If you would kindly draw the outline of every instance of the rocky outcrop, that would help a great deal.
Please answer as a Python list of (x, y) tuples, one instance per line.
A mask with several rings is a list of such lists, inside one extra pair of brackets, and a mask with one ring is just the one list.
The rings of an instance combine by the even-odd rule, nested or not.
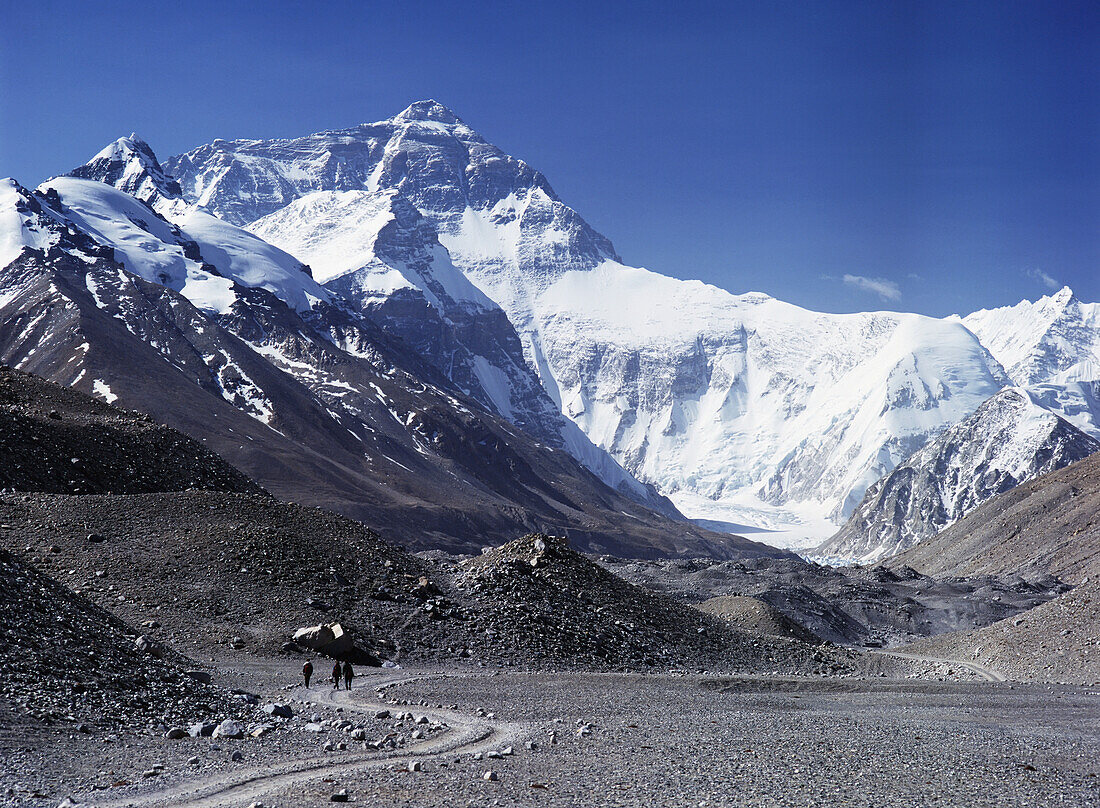
[(908, 458), (883, 479), (873, 485), (842, 529), (814, 551), (820, 556), (873, 561), (894, 555), (938, 533), (988, 500), (1038, 476), (1064, 467), (1100, 450), (1100, 443), (1047, 409), (1036, 405), (1024, 390), (1010, 387), (994, 396), (969, 417), (949, 429)]

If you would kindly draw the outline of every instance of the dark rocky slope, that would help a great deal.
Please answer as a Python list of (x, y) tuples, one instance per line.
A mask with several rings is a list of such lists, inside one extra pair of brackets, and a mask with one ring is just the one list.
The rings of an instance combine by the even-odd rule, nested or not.
[(149, 416), (116, 408), (72, 389), (53, 384), (33, 375), (0, 365), (0, 489), (62, 493), (137, 493), (193, 489), (261, 494), (261, 488), (213, 452), (175, 430), (155, 423)]
[(1032, 480), (989, 502), (943, 532), (894, 559), (930, 572), (951, 571), (957, 574), (1020, 572), (1054, 574), (1077, 586), (1049, 602), (980, 630), (947, 635), (915, 644), (910, 648), (917, 653), (966, 659), (991, 668), (1010, 678), (1100, 684), (1100, 517), (1100, 456), (1094, 455), (1061, 470)]
[(150, 723), (183, 723), (233, 712), (228, 695), (187, 675), (188, 660), (157, 643), (143, 650), (137, 646), (141, 632), (0, 548), (0, 694), (0, 701), (44, 722), (81, 720), (91, 726), (143, 728)]
[(1014, 573), (1035, 570), (1060, 576), (1072, 584), (1100, 572), (1100, 456), (1093, 455), (1063, 469), (1027, 482), (983, 505), (944, 531), (889, 561), (891, 565), (906, 564), (930, 575), (946, 574), (959, 575)]

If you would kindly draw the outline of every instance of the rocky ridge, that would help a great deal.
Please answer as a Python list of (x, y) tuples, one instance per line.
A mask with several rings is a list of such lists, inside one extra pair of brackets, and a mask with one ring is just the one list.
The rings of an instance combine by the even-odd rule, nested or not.
[(836, 534), (813, 551), (817, 556), (874, 562), (894, 555), (932, 536), (987, 501), (1025, 481), (1066, 466), (1100, 450), (1100, 442), (1048, 410), (1034, 403), (1026, 390), (1007, 388), (986, 401), (975, 413), (944, 431), (868, 489), (862, 502)]

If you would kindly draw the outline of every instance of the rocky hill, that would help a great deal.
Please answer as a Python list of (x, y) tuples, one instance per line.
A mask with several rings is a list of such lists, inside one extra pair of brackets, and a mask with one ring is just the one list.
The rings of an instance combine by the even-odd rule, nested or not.
[(189, 661), (119, 619), (115, 615), (36, 570), (4, 549), (0, 549), (0, 692), (0, 702), (43, 722), (86, 722), (88, 726), (137, 729), (161, 723), (181, 723), (234, 713), (228, 694), (187, 675)]
[(1079, 462), (1028, 482), (986, 503), (946, 530), (889, 562), (910, 564), (932, 574), (945, 571), (959, 576), (985, 572), (1053, 573), (1076, 586), (1052, 601), (977, 631), (949, 634), (913, 645), (914, 652), (975, 661), (1012, 678), (1097, 684), (1100, 680), (1100, 590), (1100, 529), (1095, 516), (1100, 507), (1100, 455), (1093, 455)]
[(32, 375), (0, 365), (0, 489), (78, 494), (103, 493), (139, 493), (199, 489), (215, 491), (263, 494), (260, 487), (213, 452), (175, 430), (154, 422), (148, 415), (119, 409), (71, 388), (59, 386)]

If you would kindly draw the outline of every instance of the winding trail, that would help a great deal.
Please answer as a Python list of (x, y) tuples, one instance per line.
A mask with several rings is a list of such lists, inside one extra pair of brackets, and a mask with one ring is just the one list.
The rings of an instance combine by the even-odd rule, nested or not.
[(981, 665), (956, 659), (941, 658), (896, 651), (876, 650), (872, 653), (919, 661), (941, 663), (966, 669), (988, 681), (995, 682), (1005, 682), (1007, 678), (998, 672)]
[[(416, 712), (436, 722), (445, 722), (449, 727), (440, 734), (400, 750), (350, 753), (331, 753), (246, 768), (181, 782), (160, 790), (106, 800), (89, 795), (85, 804), (99, 808), (155, 808), (160, 805), (175, 808), (216, 808), (229, 805), (245, 805), (273, 791), (334, 775), (346, 776), (350, 772), (395, 766), (415, 760), (431, 760), (439, 756), (483, 752), (518, 741), (524, 735), (525, 725), (477, 717), (457, 711), (416, 706)], [(290, 695), (301, 702), (342, 707), (346, 712), (372, 715), (380, 708), (392, 709), (394, 704), (373, 698), (366, 703), (356, 698), (397, 685), (433, 678), (441, 674), (423, 674), (373, 681), (356, 691), (330, 691), (323, 687), (295, 688)]]

